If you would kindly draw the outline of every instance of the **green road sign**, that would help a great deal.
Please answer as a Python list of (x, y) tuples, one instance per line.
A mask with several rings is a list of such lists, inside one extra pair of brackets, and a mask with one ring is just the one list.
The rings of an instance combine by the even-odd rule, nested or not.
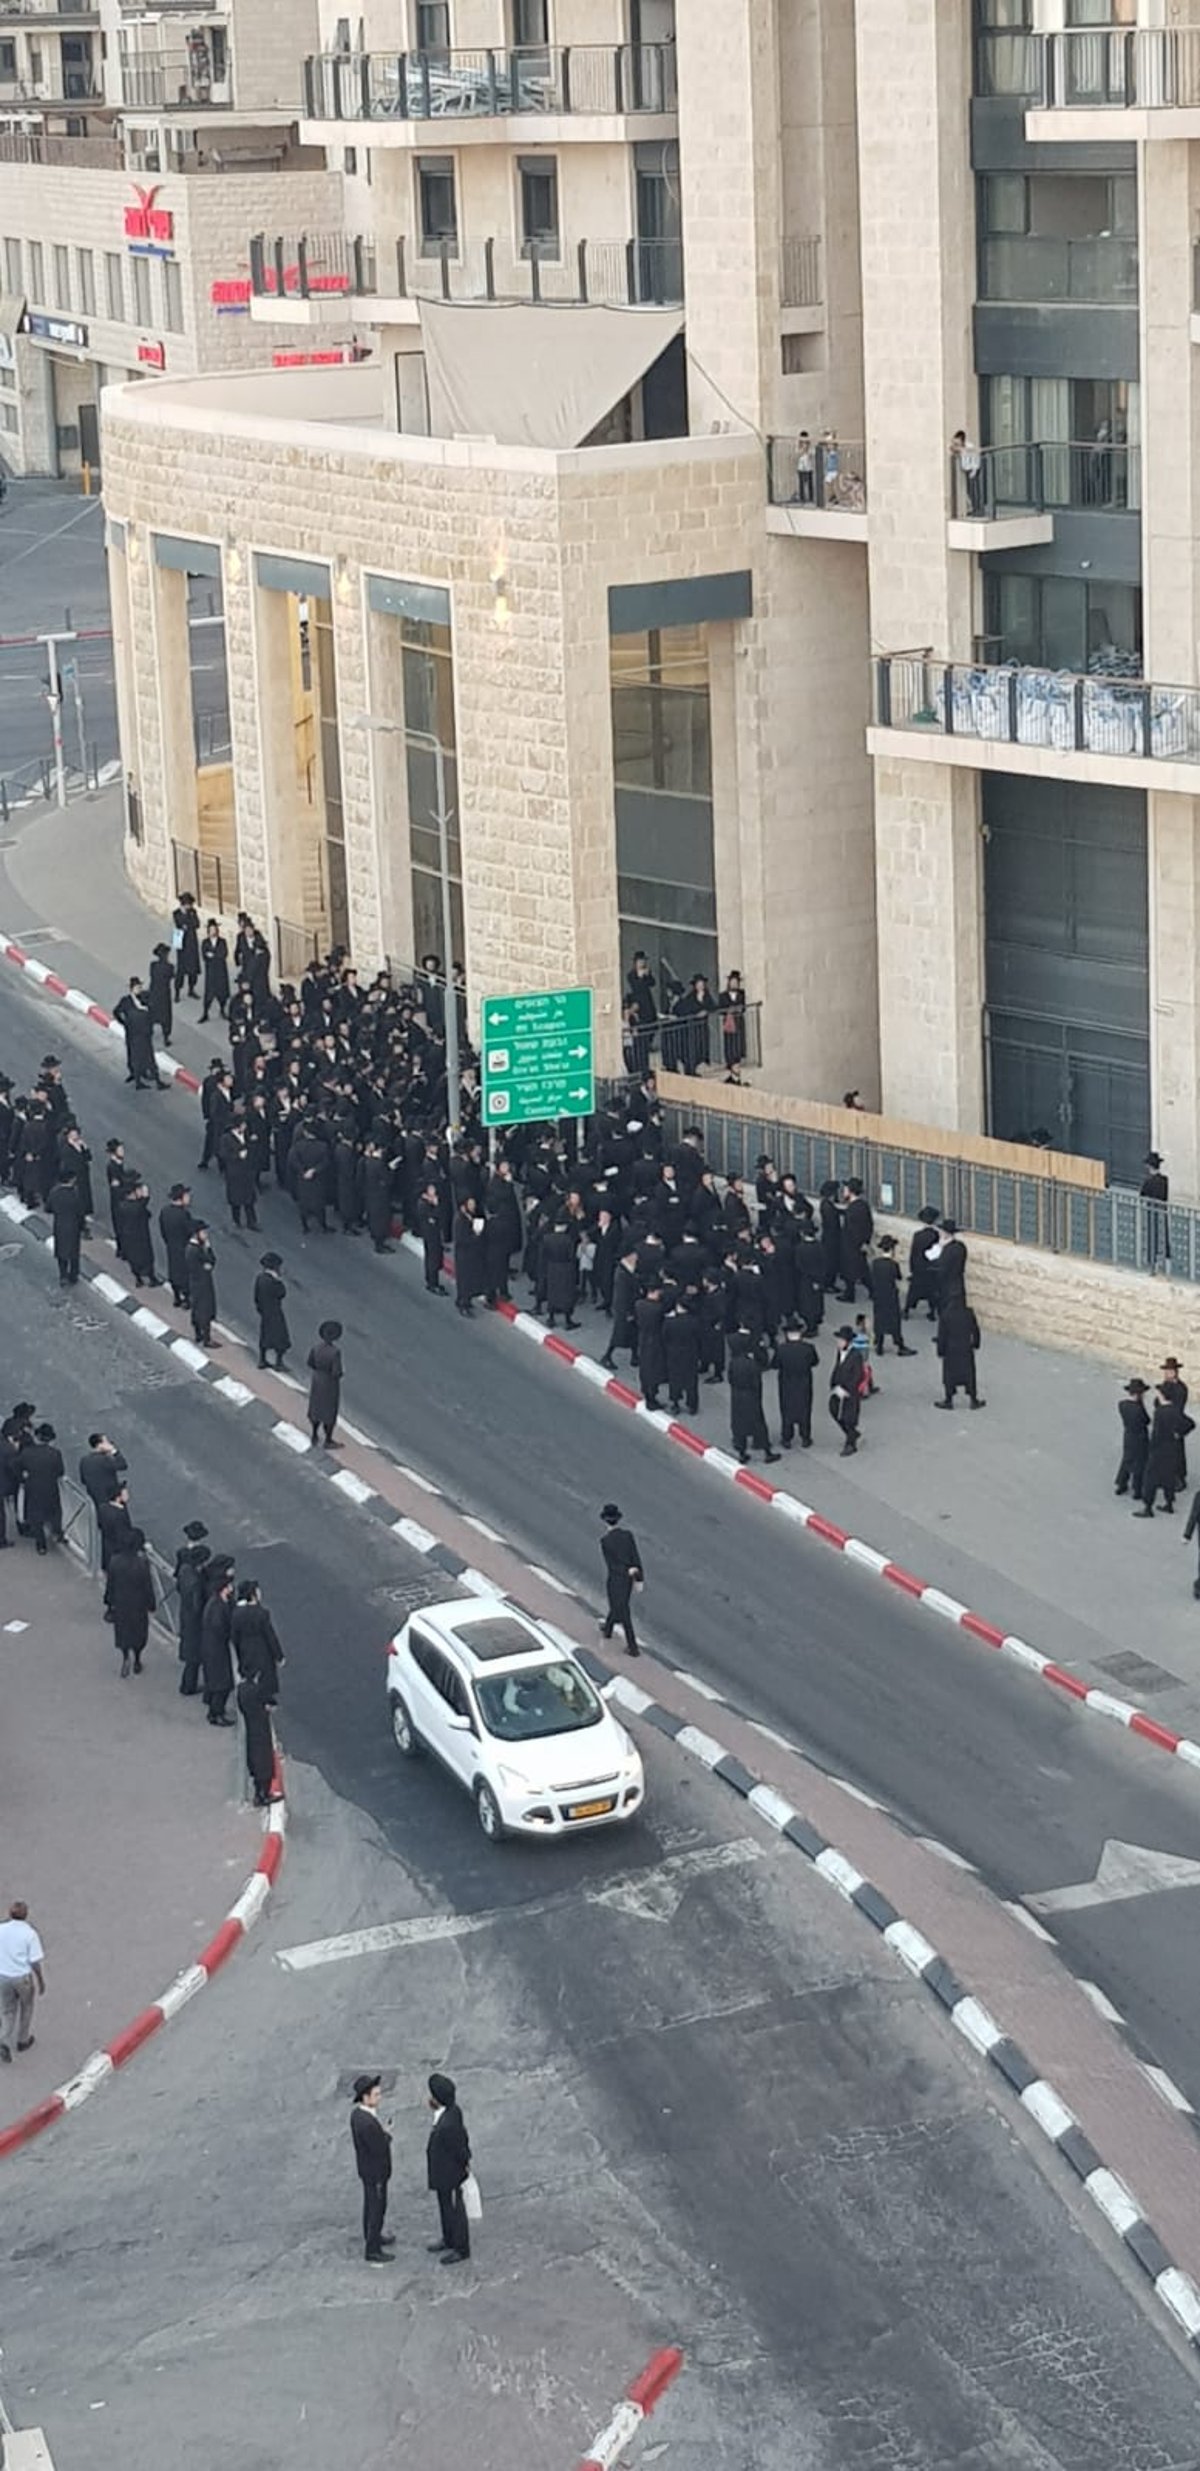
[(576, 989), (482, 999), (482, 1096), (484, 1125), (500, 1127), (565, 1117), (582, 1117), (594, 1112), (595, 1094), (591, 989)]

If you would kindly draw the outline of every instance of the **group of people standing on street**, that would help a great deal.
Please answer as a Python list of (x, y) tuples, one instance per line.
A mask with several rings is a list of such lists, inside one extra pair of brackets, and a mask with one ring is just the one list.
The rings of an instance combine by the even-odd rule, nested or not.
[[(1176, 1497), (1188, 1483), (1187, 1442), (1196, 1424), (1187, 1412), (1189, 1393), (1179, 1358), (1169, 1354), (1159, 1367), (1159, 1377), (1153, 1387), (1139, 1376), (1130, 1378), (1118, 1402), (1122, 1449), (1114, 1485), (1115, 1496), (1133, 1498), (1136, 1518), (1151, 1519), (1157, 1511), (1173, 1516)], [(1200, 1493), (1196, 1494), (1185, 1532), (1185, 1542), (1200, 1528)], [(1194, 1591), (1200, 1598), (1200, 1573)]]
[[(444, 2266), (464, 2262), (470, 2255), (470, 2220), (480, 2218), (482, 2210), (471, 2168), (471, 2147), (454, 2080), (437, 2071), (428, 2077), (427, 2103), (433, 2118), (426, 2145), (426, 2182), (438, 2202), (439, 2236), (427, 2248)], [(385, 2228), (393, 2163), (393, 2124), (380, 2116), (382, 2077), (377, 2073), (361, 2073), (354, 2081), (350, 2124), (357, 2172), (362, 2190), (362, 2225), (365, 2263), (375, 2268), (393, 2264), (395, 2239)]]

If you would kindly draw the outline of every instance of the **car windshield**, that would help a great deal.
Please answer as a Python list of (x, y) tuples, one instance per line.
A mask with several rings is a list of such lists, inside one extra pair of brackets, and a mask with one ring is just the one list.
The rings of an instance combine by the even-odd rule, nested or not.
[(583, 1673), (571, 1663), (563, 1662), (475, 1678), (475, 1690), (483, 1723), (488, 1733), (502, 1740), (514, 1742), (561, 1734), (598, 1724), (603, 1715), (602, 1704)]

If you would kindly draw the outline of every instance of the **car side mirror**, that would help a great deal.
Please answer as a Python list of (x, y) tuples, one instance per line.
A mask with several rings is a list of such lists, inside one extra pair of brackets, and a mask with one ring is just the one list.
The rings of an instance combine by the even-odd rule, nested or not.
[(459, 1730), (471, 1733), (475, 1733), (475, 1726), (472, 1718), (468, 1715), (452, 1709), (449, 1714), (448, 1721), (451, 1729)]

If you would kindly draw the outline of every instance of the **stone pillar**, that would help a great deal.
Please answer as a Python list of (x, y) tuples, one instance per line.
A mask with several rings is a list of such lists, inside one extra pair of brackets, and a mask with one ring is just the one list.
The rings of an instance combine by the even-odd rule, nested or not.
[(1200, 171), (1195, 148), (1182, 141), (1139, 145), (1142, 552), (1145, 674), (1161, 682), (1188, 684), (1196, 677), (1196, 646), (1200, 622), (1195, 546), (1200, 510), (1197, 476), (1200, 450), (1200, 393), (1192, 373), (1196, 348), (1191, 339), (1193, 229), (1200, 206)]
[(775, 0), (676, 0), (676, 30), (680, 125), (687, 133), (681, 164), (683, 248), (687, 282), (690, 425), (694, 433), (743, 426), (765, 433), (772, 426), (772, 398), (779, 355), (779, 265), (782, 222)]
[(879, 984), (883, 1111), (888, 1115), (966, 1131), (982, 1130), (984, 1119), (982, 1044), (983, 968), (983, 904), (975, 774), (948, 766), (886, 761), (876, 762)]
[(1149, 867), (1150, 1002), (1152, 1139), (1164, 1155), (1175, 1195), (1200, 1196), (1200, 1006), (1197, 999), (1197, 954), (1200, 949), (1200, 800), (1168, 793), (1152, 793), (1147, 800)]

